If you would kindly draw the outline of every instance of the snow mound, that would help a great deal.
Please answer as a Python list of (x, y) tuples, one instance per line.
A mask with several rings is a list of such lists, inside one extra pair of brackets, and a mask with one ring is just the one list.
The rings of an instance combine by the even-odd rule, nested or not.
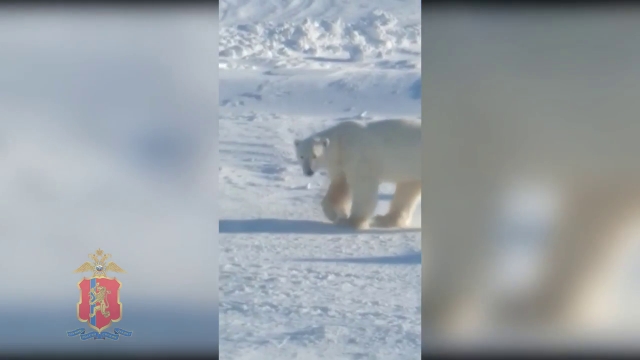
[(237, 59), (259, 59), (266, 60), (317, 57), (324, 57), (328, 61), (361, 61), (365, 59), (378, 59), (400, 53), (413, 53), (419, 56), (421, 41), (421, 25), (398, 26), (398, 20), (391, 14), (381, 10), (375, 10), (353, 23), (345, 23), (341, 18), (333, 21), (304, 19), (301, 23), (285, 22), (275, 24), (271, 22), (263, 23), (243, 24), (232, 27), (221, 28), (220, 36), (220, 55), (221, 61)]

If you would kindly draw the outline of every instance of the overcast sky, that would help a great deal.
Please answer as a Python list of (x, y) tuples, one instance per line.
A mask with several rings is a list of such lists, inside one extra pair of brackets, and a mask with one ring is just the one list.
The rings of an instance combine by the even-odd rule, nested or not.
[[(68, 8), (57, 10), (2, 10), (0, 20), (0, 222), (0, 346), (57, 344), (76, 347), (81, 339), (67, 339), (65, 332), (83, 326), (76, 318), (77, 284), (83, 275), (73, 273), (98, 247), (113, 255), (112, 260), (126, 270), (127, 274), (115, 274), (122, 283), (123, 320), (117, 325), (134, 332), (134, 337), (119, 342), (139, 345), (152, 344), (201, 346), (217, 339), (217, 218), (215, 204), (217, 181), (217, 14), (215, 9), (123, 11), (88, 9), (81, 11)], [(176, 333), (161, 331), (165, 323), (174, 324)]]

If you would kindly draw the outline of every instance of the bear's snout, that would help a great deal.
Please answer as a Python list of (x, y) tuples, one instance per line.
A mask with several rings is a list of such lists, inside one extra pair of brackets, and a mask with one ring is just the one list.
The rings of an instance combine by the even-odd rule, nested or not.
[(304, 171), (304, 175), (305, 175), (309, 177), (310, 177), (314, 175), (314, 171), (310, 169)]

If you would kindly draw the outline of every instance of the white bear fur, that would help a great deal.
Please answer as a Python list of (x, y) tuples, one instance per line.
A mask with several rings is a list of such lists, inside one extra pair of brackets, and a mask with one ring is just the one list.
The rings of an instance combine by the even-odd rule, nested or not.
[(387, 214), (374, 217), (372, 226), (381, 227), (405, 227), (411, 219), (421, 193), (421, 122), (392, 119), (363, 124), (351, 121), (346, 121), (301, 140), (295, 140), (296, 154), (306, 176), (312, 176), (318, 169), (327, 169), (331, 182), (328, 191), (322, 202), (323, 211), (329, 220), (358, 229), (366, 229), (369, 225), (377, 204), (379, 185), (384, 182), (396, 183), (396, 190)]

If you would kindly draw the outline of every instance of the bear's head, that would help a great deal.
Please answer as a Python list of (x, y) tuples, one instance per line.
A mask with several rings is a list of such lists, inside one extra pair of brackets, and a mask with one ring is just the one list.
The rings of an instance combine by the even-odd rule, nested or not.
[(310, 177), (313, 176), (316, 171), (324, 167), (324, 162), (326, 159), (326, 152), (329, 145), (329, 138), (316, 137), (312, 137), (302, 140), (294, 140), (296, 155), (302, 167), (303, 174)]

